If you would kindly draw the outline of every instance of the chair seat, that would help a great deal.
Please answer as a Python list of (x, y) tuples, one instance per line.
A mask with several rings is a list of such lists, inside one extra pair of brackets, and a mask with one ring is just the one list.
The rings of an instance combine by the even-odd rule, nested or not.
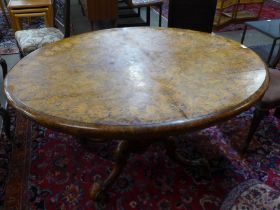
[(47, 44), (63, 39), (64, 37), (63, 33), (58, 29), (56, 28), (51, 27), (47, 28), (33, 29), (17, 31), (15, 34), (15, 37), (17, 41), (19, 47), (24, 56), (39, 48)]
[(279, 209), (280, 207), (280, 192), (274, 189), (267, 185), (262, 183), (257, 180), (251, 179), (253, 180), (248, 180), (240, 184), (233, 189), (228, 195), (224, 201), (220, 209), (221, 210), (230, 210), (253, 209), (251, 210), (259, 209), (266, 210)]
[(280, 104), (280, 93), (279, 95), (280, 89), (280, 71), (275, 69), (269, 69), (270, 81), (269, 87), (268, 88), (261, 102), (262, 108), (265, 108), (274, 107)]
[(158, 4), (162, 4), (164, 2), (161, 0), (132, 0), (131, 3), (131, 5), (129, 6), (136, 7), (140, 7), (153, 6)]

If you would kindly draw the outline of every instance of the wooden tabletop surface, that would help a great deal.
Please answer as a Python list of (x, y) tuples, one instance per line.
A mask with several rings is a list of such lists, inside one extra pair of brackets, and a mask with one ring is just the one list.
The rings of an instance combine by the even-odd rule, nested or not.
[(264, 93), (268, 85), (268, 77), (265, 65), (257, 55), (249, 49), (241, 47), (239, 43), (216, 35), (181, 29), (139, 27), (137, 28), (124, 28), (98, 31), (74, 36), (44, 47), (23, 58), (8, 74), (4, 83), (4, 89), (10, 104), (33, 120), (47, 127), (78, 135), (89, 135), (98, 137), (131, 138), (142, 135), (171, 134), (197, 128), (202, 128), (237, 114), (253, 105)]

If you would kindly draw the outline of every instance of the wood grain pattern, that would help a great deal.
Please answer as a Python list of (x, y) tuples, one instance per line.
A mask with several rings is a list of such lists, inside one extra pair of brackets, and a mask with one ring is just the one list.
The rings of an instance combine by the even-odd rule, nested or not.
[(239, 43), (212, 34), (180, 29), (139, 27), (141, 28), (123, 28), (106, 30), (78, 35), (46, 46), (30, 54), (21, 60), (9, 73), (4, 83), (4, 89), (9, 102), (16, 108), (32, 119), (45, 126), (77, 135), (90, 135), (96, 137), (132, 138), (136, 136), (147, 135), (171, 134), (198, 128), (202, 128), (237, 114), (253, 105), (264, 93), (268, 85), (268, 79), (266, 67), (259, 57), (249, 49), (241, 47)]
[(87, 2), (87, 8), (86, 14), (89, 20), (94, 22), (101, 21), (116, 21), (118, 18), (118, 2), (114, 0), (86, 0)]

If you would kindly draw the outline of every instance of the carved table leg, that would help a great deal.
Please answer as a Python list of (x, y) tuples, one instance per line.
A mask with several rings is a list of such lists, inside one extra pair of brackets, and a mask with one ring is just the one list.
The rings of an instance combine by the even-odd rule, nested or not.
[(91, 197), (93, 200), (100, 201), (105, 201), (107, 197), (106, 191), (113, 183), (118, 177), (122, 171), (124, 167), (125, 166), (130, 153), (129, 146), (129, 142), (127, 141), (121, 141), (118, 145), (118, 146), (115, 152), (115, 161), (112, 172), (110, 174), (103, 183), (94, 183), (91, 192)]
[[(167, 155), (173, 160), (182, 164), (186, 166), (192, 166), (201, 167), (202, 171), (201, 169), (198, 173), (209, 174), (209, 168), (208, 163), (205, 159), (189, 160), (186, 159), (176, 152), (176, 148), (175, 141), (171, 138), (153, 140), (149, 139), (137, 140), (130, 141), (124, 140), (120, 141), (115, 152), (115, 162), (113, 166), (113, 170), (105, 180), (104, 182), (98, 183), (94, 183), (92, 187), (90, 195), (93, 200), (100, 202), (106, 202), (107, 196), (106, 191), (114, 182), (119, 176), (126, 164), (130, 154), (132, 153), (141, 153), (145, 152), (150, 145), (157, 142), (163, 142), (164, 146), (165, 146)], [(205, 170), (206, 166), (208, 168)]]

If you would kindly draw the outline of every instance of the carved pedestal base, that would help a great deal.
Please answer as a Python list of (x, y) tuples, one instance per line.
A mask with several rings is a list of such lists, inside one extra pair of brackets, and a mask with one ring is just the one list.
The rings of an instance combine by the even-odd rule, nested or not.
[[(120, 174), (125, 166), (130, 154), (133, 153), (142, 153), (146, 151), (151, 144), (155, 143), (155, 141), (149, 140), (122, 140), (118, 145), (115, 154), (115, 162), (113, 166), (113, 169), (109, 176), (106, 178), (104, 182), (100, 183), (94, 183), (91, 190), (90, 194), (92, 199), (99, 202), (105, 202), (108, 197), (106, 192), (109, 187), (113, 184)], [(209, 173), (208, 162), (202, 159), (192, 160), (188, 160), (183, 157), (176, 152), (176, 147), (174, 139), (171, 138), (161, 139), (157, 141), (163, 143), (166, 150), (166, 154), (173, 160), (185, 166), (195, 166), (201, 167), (203, 173)]]

